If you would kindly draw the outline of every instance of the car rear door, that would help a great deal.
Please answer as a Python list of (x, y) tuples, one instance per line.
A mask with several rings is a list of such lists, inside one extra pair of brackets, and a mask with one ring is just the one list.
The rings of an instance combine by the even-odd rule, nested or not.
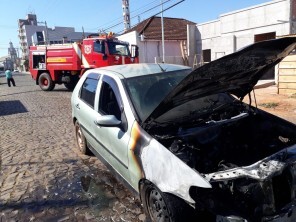
[(96, 117), (97, 113), (94, 108), (95, 102), (95, 97), (99, 80), (101, 75), (92, 73), (90, 74), (84, 74), (87, 75), (78, 93), (78, 99), (77, 97), (74, 103), (75, 115), (79, 123), (83, 133), (88, 143), (89, 142), (93, 147), (96, 143), (95, 139), (93, 129), (94, 121), (93, 121)]

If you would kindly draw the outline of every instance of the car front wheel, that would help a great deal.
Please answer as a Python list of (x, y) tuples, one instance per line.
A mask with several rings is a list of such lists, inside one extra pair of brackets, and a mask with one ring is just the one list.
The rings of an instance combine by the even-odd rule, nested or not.
[(156, 222), (168, 222), (191, 221), (194, 215), (193, 209), (181, 199), (178, 197), (168, 193), (164, 193), (159, 190), (155, 185), (148, 181), (143, 181), (140, 185), (140, 193), (142, 202), (147, 216), (149, 221)]

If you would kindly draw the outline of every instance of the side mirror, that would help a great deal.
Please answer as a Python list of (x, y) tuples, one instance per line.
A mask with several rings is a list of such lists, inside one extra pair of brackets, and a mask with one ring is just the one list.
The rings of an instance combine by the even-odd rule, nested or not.
[(121, 125), (121, 121), (117, 119), (114, 115), (104, 115), (99, 117), (98, 117), (96, 121), (95, 122), (96, 125), (104, 127), (116, 127)]
[(133, 58), (137, 58), (139, 55), (139, 47), (136, 45), (131, 45), (131, 57)]

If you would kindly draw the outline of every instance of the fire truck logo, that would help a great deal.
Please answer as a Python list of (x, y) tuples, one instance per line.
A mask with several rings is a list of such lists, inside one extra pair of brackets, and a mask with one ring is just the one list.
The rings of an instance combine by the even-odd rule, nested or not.
[(85, 54), (90, 54), (92, 50), (92, 46), (90, 45), (84, 45), (84, 48)]

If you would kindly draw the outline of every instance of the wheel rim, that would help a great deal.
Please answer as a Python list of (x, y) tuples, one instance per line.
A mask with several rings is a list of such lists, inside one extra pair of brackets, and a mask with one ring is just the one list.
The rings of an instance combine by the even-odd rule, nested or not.
[(84, 145), (84, 141), (81, 129), (79, 126), (76, 126), (77, 143), (78, 143), (79, 148), (82, 152)]
[(165, 221), (169, 221), (169, 214), (167, 210), (166, 204), (164, 201), (162, 195), (161, 197), (161, 193), (154, 189), (153, 188), (150, 192), (148, 202), (148, 207), (149, 213), (152, 218), (153, 221)]
[(48, 86), (48, 80), (44, 78), (42, 81), (42, 83), (44, 86)]

